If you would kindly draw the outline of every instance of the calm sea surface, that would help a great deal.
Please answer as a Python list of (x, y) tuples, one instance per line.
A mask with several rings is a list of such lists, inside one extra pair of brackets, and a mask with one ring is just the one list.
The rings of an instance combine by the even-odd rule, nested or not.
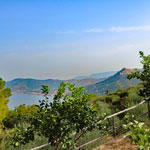
[[(44, 98), (44, 96), (42, 95), (36, 95), (22, 94), (11, 94), (13, 95), (9, 98), (10, 100), (8, 104), (9, 109), (15, 109), (13, 108), (22, 104), (30, 105), (35, 104), (39, 104), (39, 100), (43, 100)], [(52, 101), (53, 99), (53, 97), (49, 96), (49, 101)]]

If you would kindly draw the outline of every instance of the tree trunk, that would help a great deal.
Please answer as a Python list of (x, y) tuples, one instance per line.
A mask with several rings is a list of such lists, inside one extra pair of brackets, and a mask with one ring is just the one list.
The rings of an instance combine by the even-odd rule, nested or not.
[(56, 143), (55, 144), (55, 150), (58, 150), (59, 145), (58, 140), (59, 139), (55, 138)]
[(68, 150), (71, 150), (71, 145), (69, 145)]

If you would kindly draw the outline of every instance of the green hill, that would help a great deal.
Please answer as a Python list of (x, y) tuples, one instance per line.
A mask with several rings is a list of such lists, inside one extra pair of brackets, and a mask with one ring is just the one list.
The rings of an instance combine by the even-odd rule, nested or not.
[(127, 88), (132, 85), (138, 84), (139, 82), (140, 81), (136, 79), (128, 80), (127, 78), (127, 74), (128, 74), (134, 71), (134, 69), (128, 69), (124, 68), (118, 72), (114, 75), (108, 78), (103, 81), (87, 86), (86, 85), (86, 89), (85, 91), (90, 94), (102, 95), (103, 94), (108, 90), (108, 91), (113, 92), (120, 88), (123, 89)]

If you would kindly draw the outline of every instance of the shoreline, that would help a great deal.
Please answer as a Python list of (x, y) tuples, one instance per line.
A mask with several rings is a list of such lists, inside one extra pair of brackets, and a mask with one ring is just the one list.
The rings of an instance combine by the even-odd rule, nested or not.
[[(12, 94), (22, 94), (35, 95), (40, 95), (40, 96), (44, 94), (36, 92), (35, 92), (12, 92)], [(56, 93), (52, 93), (48, 94), (48, 96), (54, 96), (55, 94)]]

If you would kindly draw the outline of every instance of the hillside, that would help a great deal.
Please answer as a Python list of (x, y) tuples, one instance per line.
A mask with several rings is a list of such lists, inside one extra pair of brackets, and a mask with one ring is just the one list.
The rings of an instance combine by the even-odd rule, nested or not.
[(90, 94), (95, 94), (100, 95), (104, 94), (108, 89), (111, 92), (113, 92), (120, 88), (127, 88), (132, 85), (138, 84), (139, 82), (140, 81), (136, 79), (128, 80), (127, 78), (127, 74), (128, 74), (134, 71), (134, 69), (128, 69), (124, 68), (118, 72), (114, 75), (100, 82), (87, 86), (85, 91)]
[(117, 72), (115, 71), (110, 71), (108, 72), (98, 73), (87, 76), (79, 76), (74, 78), (77, 79), (83, 79), (94, 78), (98, 79), (103, 78), (107, 78), (115, 74)]
[(56, 92), (60, 83), (63, 82), (67, 82), (80, 86), (86, 86), (90, 84), (94, 84), (95, 83), (104, 80), (102, 79), (84, 79), (78, 80), (74, 79), (68, 80), (56, 80), (50, 79), (44, 80), (28, 79), (16, 78), (18, 79), (15, 79), (6, 83), (6, 87), (12, 88), (11, 89), (13, 93), (21, 93), (36, 94), (40, 94), (41, 92), (41, 85), (48, 85), (50, 89), (50, 93), (52, 94)]

